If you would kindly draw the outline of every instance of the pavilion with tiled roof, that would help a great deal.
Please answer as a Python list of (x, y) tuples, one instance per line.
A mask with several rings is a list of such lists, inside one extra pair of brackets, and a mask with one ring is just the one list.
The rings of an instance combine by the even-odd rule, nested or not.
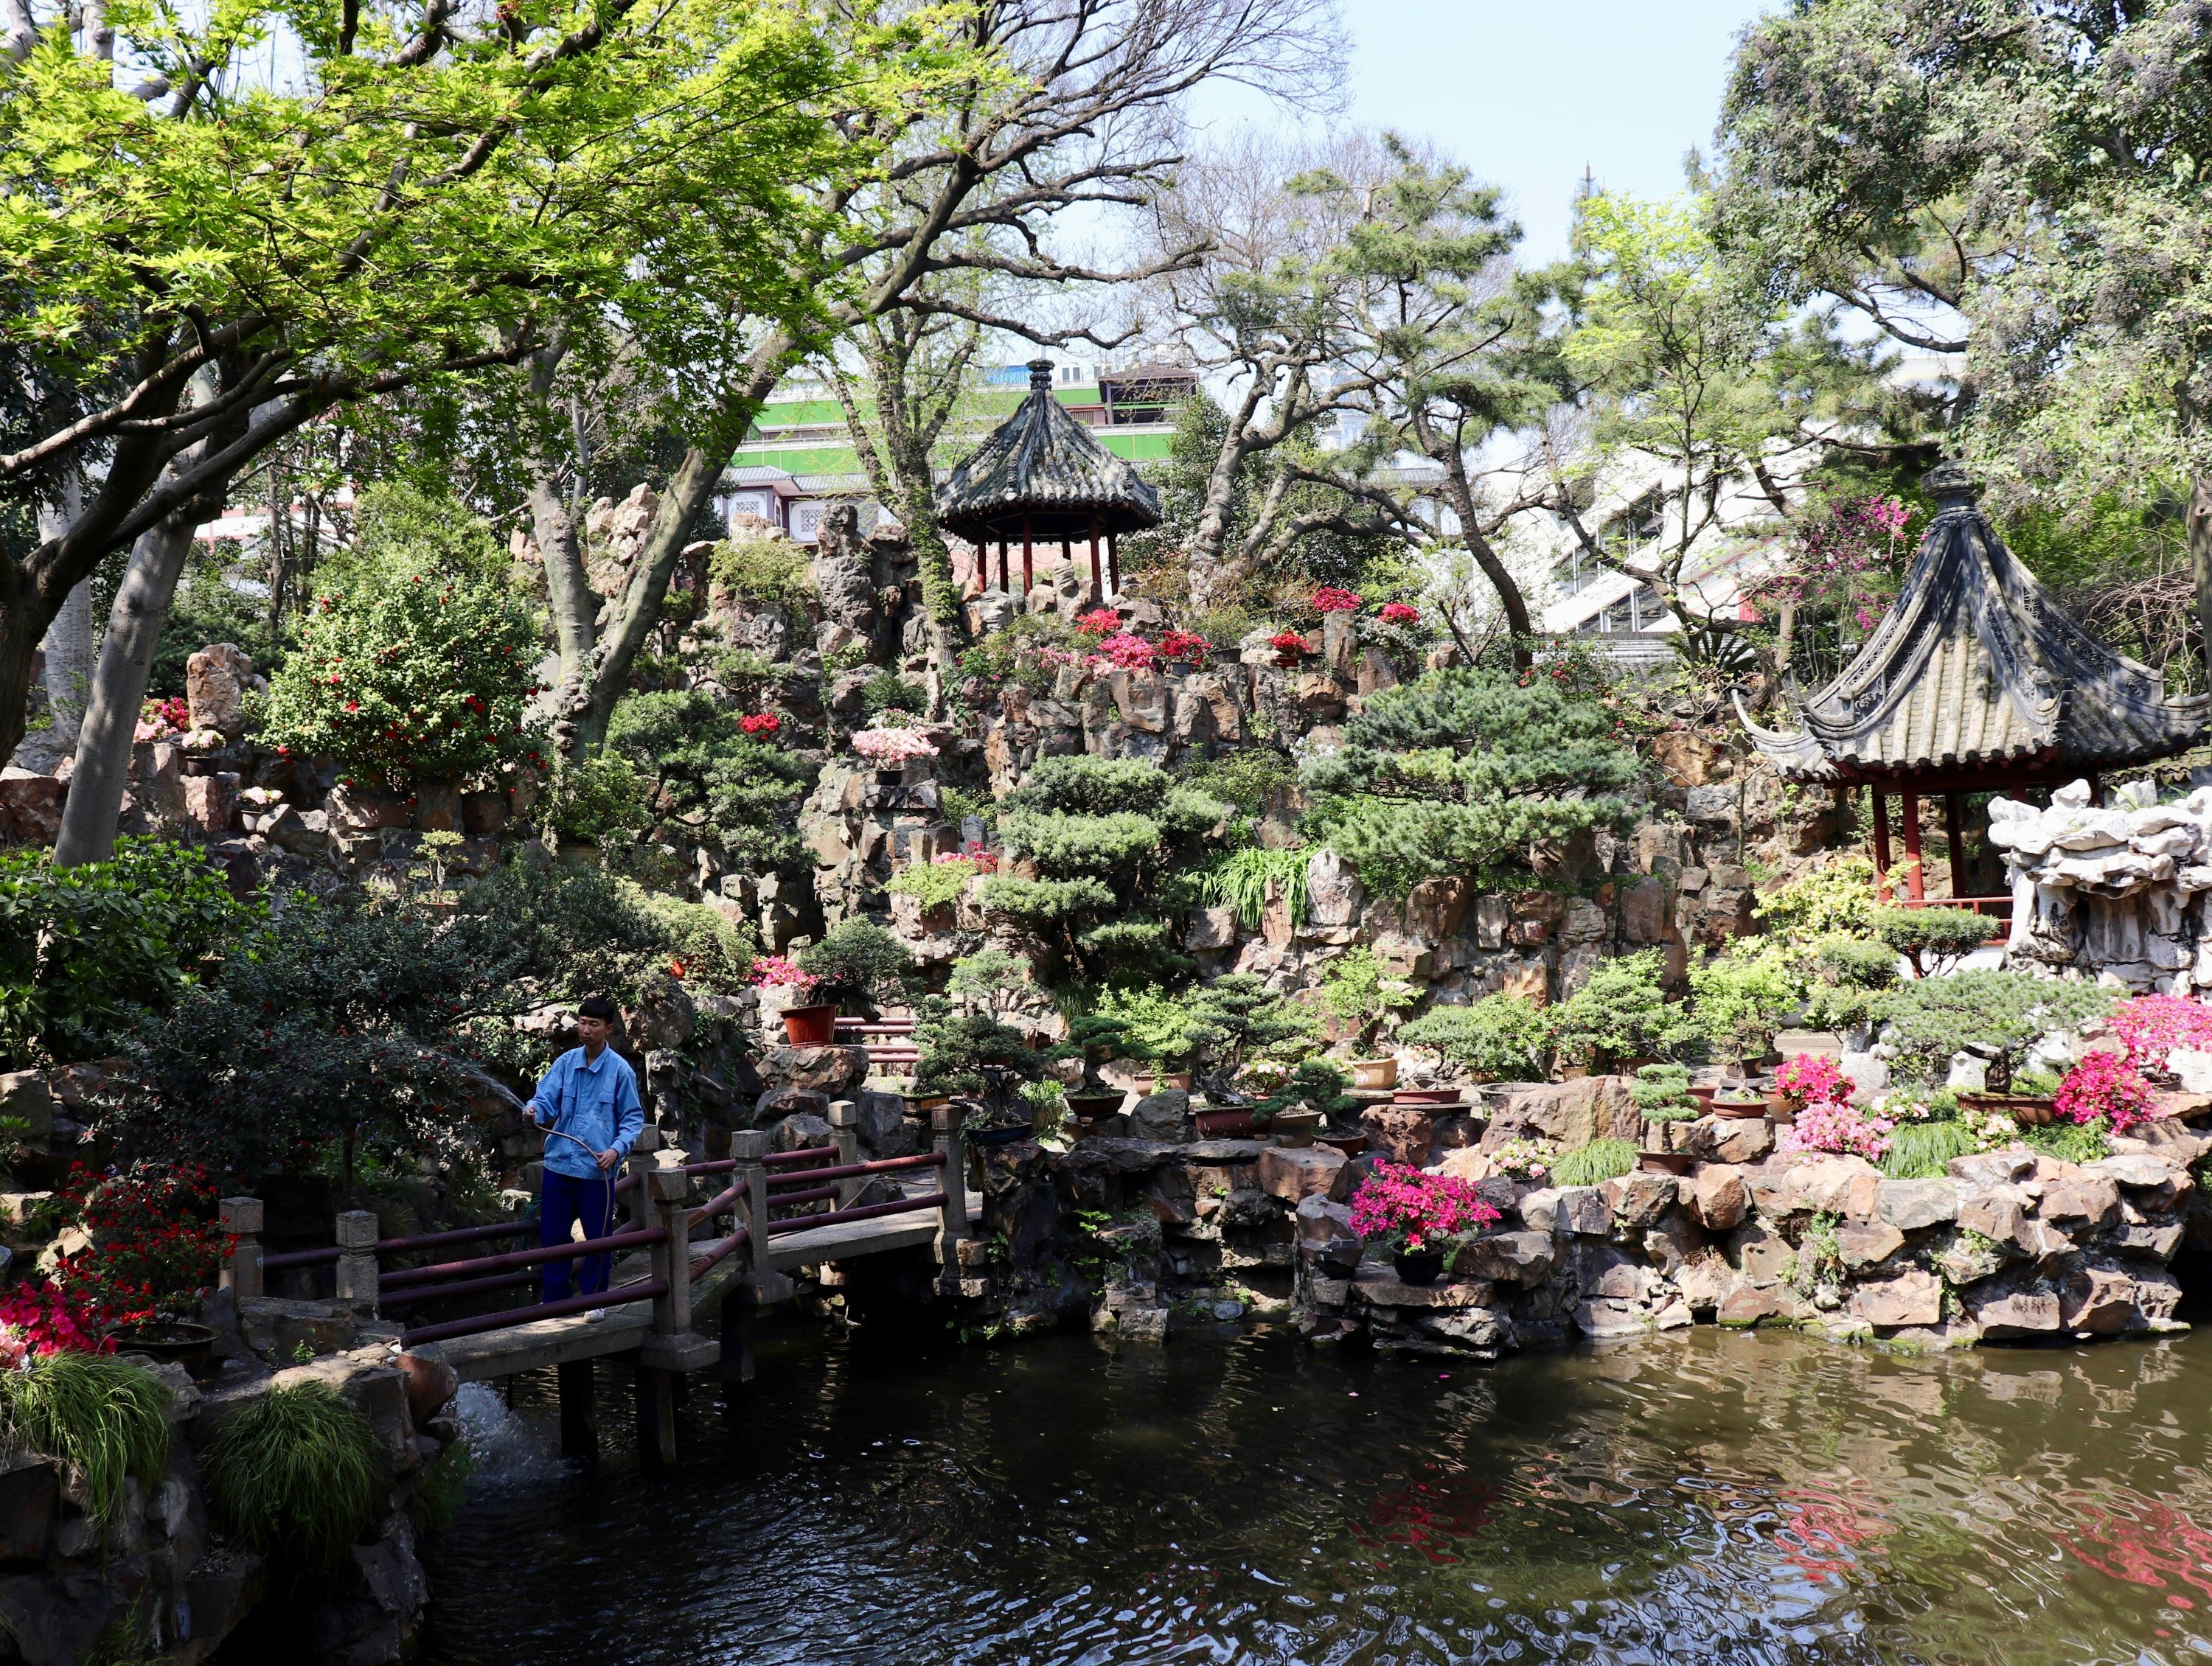
[(1922, 898), (1918, 799), (1942, 794), (1954, 893), (1964, 863), (1960, 803), (1962, 793), (2048, 787), (2169, 756), (2197, 743), (2212, 722), (2212, 695), (2168, 698), (2160, 673), (2114, 651), (2085, 633), (2008, 549), (1975, 501), (1976, 485), (1956, 463), (1943, 462), (1922, 483), (1939, 506), (1887, 614), (1840, 675), (1802, 701), (1793, 732), (1764, 729), (1737, 706), (1748, 735), (1788, 781), (1871, 788), (1876, 864), (1887, 894), (1890, 863), (1886, 793), (1900, 795), (1909, 897)]
[[(1103, 598), (1118, 588), (1115, 542), (1118, 533), (1157, 526), (1162, 516), (1158, 494), (1127, 462), (1106, 450), (1053, 393), (1053, 361), (1042, 358), (1030, 362), (1030, 392), (1016, 412), (955, 469), (935, 496), (939, 524), (978, 548), (982, 573), (988, 579), (989, 546), (999, 547), (1000, 586), (1011, 591), (1011, 548), (1019, 542), (1025, 596), (1032, 585), (1035, 543), (1059, 542), (1065, 561), (1073, 541), (1088, 537), (1093, 592)], [(1108, 562), (1103, 579), (1099, 564), (1102, 536)]]

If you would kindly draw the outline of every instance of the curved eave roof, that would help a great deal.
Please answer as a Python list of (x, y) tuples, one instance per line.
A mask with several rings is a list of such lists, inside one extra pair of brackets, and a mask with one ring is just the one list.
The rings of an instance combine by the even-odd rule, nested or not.
[(1805, 700), (1795, 733), (1763, 729), (1738, 710), (1753, 740), (1786, 778), (1803, 781), (1904, 780), (1914, 776), (2041, 767), (2081, 771), (2129, 766), (2191, 747), (2212, 721), (2212, 695), (2167, 699), (2159, 674), (2089, 637), (2006, 548), (1956, 472), (1939, 468), (1929, 484), (1947, 500), (1922, 540), (1895, 604), (1842, 674)]
[(953, 470), (935, 497), (937, 517), (941, 525), (973, 542), (1022, 536), (1025, 520), (1031, 535), (1041, 539), (1082, 536), (1095, 524), (1102, 533), (1134, 530), (1158, 525), (1162, 514), (1158, 494), (1127, 462), (1108, 451), (1046, 389), (1033, 391), (1014, 414)]

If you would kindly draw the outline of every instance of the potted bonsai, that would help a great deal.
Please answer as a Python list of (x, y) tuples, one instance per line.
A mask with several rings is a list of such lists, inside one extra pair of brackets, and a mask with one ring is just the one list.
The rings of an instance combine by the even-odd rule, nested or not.
[[(834, 1041), (836, 1019), (846, 1007), (860, 1012), (904, 993), (911, 986), (915, 969), (911, 954), (894, 935), (867, 919), (854, 918), (830, 930), (819, 942), (799, 952), (796, 967), (811, 978), (815, 1007), (799, 1009), (807, 1014), (811, 1034), (818, 1034), (823, 1027), (818, 1015), (827, 1008), (827, 1041)], [(793, 1013), (787, 1011), (786, 1022), (795, 1045), (801, 1045), (792, 1027)]]
[(1417, 1287), (1433, 1283), (1443, 1270), (1446, 1255), (1465, 1239), (1498, 1222), (1500, 1214), (1480, 1197), (1471, 1183), (1407, 1166), (1379, 1161), (1352, 1198), (1351, 1226), (1355, 1234), (1387, 1246), (1400, 1281)]
[(1131, 1051), (1133, 1045), (1128, 1027), (1118, 1020), (1102, 1014), (1080, 1015), (1070, 1021), (1068, 1040), (1054, 1051), (1054, 1057), (1081, 1058), (1085, 1070), (1080, 1082), (1064, 1095), (1070, 1112), (1081, 1123), (1097, 1123), (1119, 1112), (1125, 1097), (1123, 1092), (1102, 1081), (1097, 1072), (1104, 1063)]
[(1345, 1093), (1346, 1078), (1342, 1071), (1328, 1059), (1310, 1058), (1287, 1070), (1277, 1087), (1258, 1106), (1255, 1114), (1285, 1147), (1310, 1147), (1325, 1121), (1357, 1103)]
[(1550, 1011), (1550, 1030), (1559, 1060), (1569, 1074), (1595, 1074), (1632, 1062), (1670, 1054), (1699, 1033), (1686, 1008), (1665, 999), (1661, 985), (1664, 972), (1663, 952), (1650, 950), (1599, 964), (1581, 987)]
[(2031, 1047), (2045, 1034), (2074, 1031), (2112, 1010), (2118, 993), (2086, 982), (2063, 982), (1978, 967), (1943, 976), (1909, 980), (1882, 994), (1875, 1009), (1887, 1039), (1897, 1049), (1900, 1075), (1936, 1084), (1943, 1083), (1956, 1054), (1978, 1055), (1988, 1061), (1985, 1092), (1960, 1094), (1961, 1107), (1970, 1112), (2002, 1111), (2023, 1122), (2048, 1122), (2054, 1113), (2051, 1094), (2013, 1094), (2014, 1080)]
[[(1802, 1001), (1795, 978), (1767, 954), (1756, 951), (1716, 955), (1690, 971), (1696, 1027), (1717, 1053), (1733, 1061), (1737, 1081), (1749, 1080), (1754, 1062), (1765, 1057), (1783, 1020)], [(1717, 1112), (1728, 1095), (1716, 1097)]]
[(1398, 1027), (1399, 1042), (1436, 1052), (1479, 1081), (1542, 1081), (1553, 1034), (1548, 1012), (1520, 997), (1498, 992), (1463, 1007), (1437, 1007)]
[(1663, 1147), (1664, 1135), (1656, 1132), (1666, 1124), (1691, 1122), (1700, 1113), (1689, 1093), (1689, 1069), (1678, 1063), (1661, 1063), (1640, 1067), (1631, 1086), (1631, 1094), (1656, 1146)]
[(1420, 993), (1407, 980), (1385, 976), (1382, 963), (1370, 949), (1354, 947), (1331, 962), (1322, 990), (1323, 1003), (1339, 1024), (1351, 1028), (1352, 1085), (1361, 1090), (1377, 1091), (1394, 1087), (1398, 1075), (1398, 1061), (1394, 1056), (1366, 1057), (1377, 1044), (1380, 1034), (1395, 1024), (1397, 1015), (1419, 1003)]
[(930, 997), (923, 1001), (915, 1035), (920, 1055), (915, 1078), (917, 1092), (961, 1096), (976, 1102), (983, 1118), (971, 1127), (970, 1140), (978, 1144), (1002, 1143), (1026, 1138), (1034, 1131), (1035, 1111), (1020, 1095), (1021, 1087), (1046, 1075), (1049, 1063), (1045, 1055), (1029, 1045), (1019, 1030), (987, 1014), (959, 1012), (945, 997)]

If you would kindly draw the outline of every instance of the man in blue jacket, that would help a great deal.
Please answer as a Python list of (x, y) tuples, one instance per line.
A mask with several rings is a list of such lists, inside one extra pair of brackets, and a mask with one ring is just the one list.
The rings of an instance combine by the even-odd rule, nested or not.
[[(572, 1240), (572, 1226), (580, 1220), (587, 1240), (610, 1236), (615, 1221), (614, 1194), (620, 1164), (642, 1129), (642, 1113), (635, 1073), (629, 1064), (608, 1047), (617, 1011), (608, 999), (593, 995), (579, 1004), (577, 1023), (581, 1045), (557, 1058), (538, 1085), (528, 1107), (537, 1125), (548, 1129), (540, 1198), (540, 1244), (545, 1248)], [(612, 1255), (604, 1251), (582, 1257), (577, 1283), (581, 1293), (599, 1293), (608, 1287)], [(550, 1303), (568, 1296), (573, 1258), (544, 1263), (541, 1299)]]

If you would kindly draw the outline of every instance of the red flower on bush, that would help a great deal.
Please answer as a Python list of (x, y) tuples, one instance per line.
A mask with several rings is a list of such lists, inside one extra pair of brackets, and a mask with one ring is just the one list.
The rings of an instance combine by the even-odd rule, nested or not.
[(1210, 639), (1197, 633), (1179, 629), (1171, 629), (1164, 633), (1160, 645), (1161, 652), (1170, 659), (1201, 661), (1213, 648)]
[(1314, 593), (1310, 603), (1314, 610), (1323, 615), (1339, 612), (1358, 612), (1363, 605), (1362, 598), (1356, 593), (1340, 587), (1322, 586)]
[(77, 1162), (60, 1193), (60, 1202), (73, 1207), (76, 1224), (92, 1239), (88, 1246), (61, 1259), (56, 1269), (57, 1281), (71, 1304), (100, 1328), (146, 1322), (161, 1312), (195, 1301), (213, 1287), (221, 1263), (221, 1234), (215, 1220), (216, 1187), (204, 1167), (141, 1165), (124, 1173), (104, 1173)]
[(1076, 627), (1082, 634), (1103, 637), (1121, 629), (1121, 620), (1115, 609), (1102, 608), (1080, 615), (1076, 621)]
[(741, 717), (739, 726), (742, 732), (748, 735), (773, 734), (780, 731), (780, 719), (775, 713), (761, 712)]
[(1101, 657), (1118, 669), (1131, 670), (1151, 669), (1158, 661), (1158, 651), (1151, 643), (1131, 633), (1122, 632), (1103, 638), (1099, 645)]
[(1413, 1253), (1438, 1246), (1433, 1240), (1479, 1232), (1500, 1220), (1499, 1211), (1481, 1199), (1471, 1182), (1378, 1160), (1370, 1177), (1353, 1196), (1350, 1225), (1360, 1237), (1389, 1240), (1394, 1249)]
[(2121, 1003), (2112, 1014), (2109, 1023), (2136, 1066), (2157, 1069), (2166, 1068), (2168, 1053), (2176, 1047), (2198, 1051), (2212, 1050), (2212, 1006), (2185, 997), (2156, 995), (2132, 998)]
[(2106, 1119), (2114, 1133), (2124, 1133), (2148, 1118), (2153, 1101), (2150, 1089), (2129, 1058), (2109, 1051), (2090, 1051), (2067, 1074), (2055, 1099), (2056, 1113), (2081, 1125)]
[(1281, 653), (1303, 655), (1312, 651), (1304, 638), (1294, 632), (1285, 631), (1268, 639), (1268, 645)]
[(1785, 1063), (1777, 1074), (1778, 1088), (1800, 1110), (1819, 1104), (1842, 1104), (1849, 1101), (1857, 1085), (1842, 1073), (1836, 1059), (1826, 1055), (1799, 1053)]
[(38, 1356), (58, 1352), (100, 1352), (112, 1350), (112, 1344), (98, 1336), (94, 1316), (51, 1281), (18, 1283), (0, 1295), (0, 1369), (19, 1369)]
[(1379, 612), (1379, 619), (1386, 624), (1412, 626), (1419, 623), (1421, 615), (1418, 609), (1403, 603), (1393, 602), (1383, 604)]

